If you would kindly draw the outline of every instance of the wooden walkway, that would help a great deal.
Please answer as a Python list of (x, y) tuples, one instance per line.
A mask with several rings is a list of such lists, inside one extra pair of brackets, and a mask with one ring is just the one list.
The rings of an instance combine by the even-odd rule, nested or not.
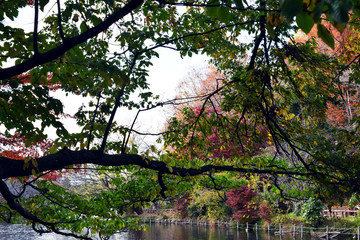
[(326, 239), (336, 239), (336, 237), (339, 237), (352, 230), (354, 229), (352, 228), (348, 228), (350, 229), (339, 229), (335, 231), (326, 233), (324, 233), (321, 235), (317, 236), (317, 238)]

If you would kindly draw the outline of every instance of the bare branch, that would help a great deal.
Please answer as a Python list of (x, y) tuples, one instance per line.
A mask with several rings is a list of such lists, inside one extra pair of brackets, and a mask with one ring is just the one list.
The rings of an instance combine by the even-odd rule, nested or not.
[(38, 46), (38, 21), (39, 9), (39, 5), (38, 1), (40, 0), (35, 0), (35, 8), (34, 25), (33, 47), (34, 53), (34, 57), (38, 55), (39, 55)]
[(63, 32), (62, 23), (61, 15), (60, 0), (57, 0), (58, 16), (58, 22), (59, 32), (60, 36), (64, 43), (66, 40), (66, 39)]

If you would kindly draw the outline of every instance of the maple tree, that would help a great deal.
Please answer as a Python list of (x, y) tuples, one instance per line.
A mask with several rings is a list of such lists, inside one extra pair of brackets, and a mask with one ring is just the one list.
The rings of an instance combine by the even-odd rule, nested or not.
[[(308, 33), (315, 24), (318, 28), (317, 35), (331, 48), (335, 47), (334, 36), (325, 28), (325, 21), (340, 29), (350, 22), (357, 22), (359, 2), (348, 0), (305, 1), (299, 0), (267, 1), (155, 1), (131, 0), (127, 1), (77, 0), (0, 1), (0, 86), (0, 106), (1, 126), (9, 132), (16, 132), (21, 139), (26, 139), (25, 148), (48, 138), (46, 128), (54, 129), (57, 136), (51, 149), (43, 156), (23, 160), (0, 156), (0, 191), (5, 201), (1, 203), (1, 216), (9, 216), (8, 221), (17, 222), (22, 219), (40, 233), (52, 232), (89, 240), (98, 233), (105, 238), (127, 227), (137, 228), (136, 220), (121, 218), (127, 209), (147, 206), (149, 202), (188, 191), (199, 178), (215, 186), (228, 183), (227, 178), (211, 182), (211, 173), (219, 172), (263, 174), (273, 176), (287, 175), (312, 181), (323, 196), (330, 196), (339, 192), (349, 194), (360, 190), (358, 154), (355, 150), (358, 144), (359, 119), (355, 116), (350, 120), (355, 124), (353, 129), (323, 128), (326, 121), (327, 99), (339, 97), (338, 77), (351, 68), (351, 79), (355, 81), (360, 74), (355, 60), (346, 64), (338, 59), (316, 51), (316, 42), (289, 43), (299, 28)], [(130, 138), (137, 130), (118, 121), (118, 110), (126, 108), (142, 111), (166, 104), (159, 101), (148, 88), (148, 69), (154, 58), (159, 56), (156, 50), (163, 47), (175, 50), (183, 57), (199, 53), (207, 54), (216, 68), (227, 76), (219, 87), (203, 99), (207, 104), (214, 95), (221, 97), (221, 115), (216, 113), (218, 105), (210, 110), (205, 103), (201, 109), (188, 109), (188, 120), (203, 124), (199, 132), (193, 136), (200, 141), (185, 137), (180, 141), (174, 136), (167, 143), (181, 146), (197, 144), (203, 148), (200, 136), (221, 146), (233, 139), (227, 134), (204, 123), (219, 124), (223, 120), (224, 126), (238, 126), (235, 132), (241, 133), (236, 146), (242, 138), (247, 151), (233, 151), (238, 156), (232, 162), (222, 161), (216, 153), (200, 151), (208, 160), (204, 161), (191, 154), (184, 160), (170, 152), (158, 152), (154, 147), (144, 150), (131, 143)], [(79, 164), (88, 164), (88, 168), (100, 174), (108, 174), (108, 188), (95, 195), (74, 193), (40, 177), (47, 172), (75, 167)], [(64, 110), (64, 102), (51, 95), (48, 87), (49, 79), (51, 84), (60, 84), (63, 92), (92, 99), (74, 114), (78, 127), (74, 133), (59, 118)], [(40, 193), (27, 200), (11, 192), (5, 182), (7, 178), (23, 178), (31, 176), (31, 180), (23, 182), (23, 187), (35, 188)], [(30, 9), (34, 14), (32, 30), (22, 28), (15, 23), (24, 9)], [(264, 139), (264, 130), (274, 150), (274, 158), (256, 156)], [(277, 157), (281, 153), (286, 157), (295, 156), (296, 160), (285, 166)], [(19, 74), (29, 74), (30, 78), (25, 84), (18, 78)], [(252, 38), (247, 42), (240, 38), (246, 31)], [(355, 50), (350, 59), (356, 60), (358, 56)], [(46, 13), (53, 4), (55, 10)], [(130, 97), (139, 94), (135, 101)]]
[(269, 221), (270, 210), (265, 204), (260, 204), (254, 200), (257, 194), (250, 187), (246, 186), (241, 186), (238, 190), (232, 189), (227, 192), (227, 197), (226, 204), (234, 210), (233, 219), (234, 217), (237, 221), (245, 223), (246, 222), (252, 223), (261, 218)]

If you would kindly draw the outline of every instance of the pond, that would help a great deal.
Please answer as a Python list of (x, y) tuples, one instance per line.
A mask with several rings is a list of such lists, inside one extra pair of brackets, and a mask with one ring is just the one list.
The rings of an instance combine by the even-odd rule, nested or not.
[[(156, 224), (152, 223), (150, 226), (148, 225), (145, 231), (132, 231), (120, 233), (113, 236), (110, 240), (191, 240), (294, 240), (293, 236), (289, 234), (285, 234), (282, 236), (275, 236), (273, 231), (269, 234), (266, 230), (252, 231), (253, 230), (246, 231), (243, 229), (231, 229), (205, 226), (201, 225), (186, 225), (180, 224), (176, 225)], [(46, 234), (40, 235), (34, 232), (30, 227), (18, 225), (0, 224), (0, 240), (7, 240), (11, 239), (22, 240), (71, 240), (75, 238), (61, 236), (54, 234)], [(303, 240), (310, 240), (311, 236), (304, 235)], [(299, 233), (295, 239), (301, 239)]]

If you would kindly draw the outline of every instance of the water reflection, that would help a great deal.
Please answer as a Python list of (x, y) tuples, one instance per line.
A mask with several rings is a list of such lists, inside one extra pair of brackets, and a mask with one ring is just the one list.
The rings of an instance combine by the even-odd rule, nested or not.
[[(154, 223), (147, 227), (145, 231), (132, 231), (120, 233), (113, 236), (110, 240), (293, 240), (295, 239), (300, 240), (300, 234), (295, 237), (289, 234), (281, 236), (276, 236), (272, 233), (269, 234), (265, 231), (251, 231), (253, 230), (246, 231), (242, 229), (241, 230), (219, 227), (221, 228), (192, 224), (194, 225), (156, 224)], [(71, 240), (76, 238), (62, 236), (54, 234), (46, 234), (40, 235), (34, 232), (30, 227), (18, 225), (0, 224), (0, 240), (7, 240), (11, 239), (20, 240)], [(303, 240), (311, 240), (310, 236), (305, 235)]]
[[(261, 230), (257, 231), (248, 230), (250, 231), (225, 228), (212, 227), (200, 225), (175, 225), (153, 224), (151, 227), (149, 226), (146, 231), (141, 231), (129, 232), (127, 238), (123, 239), (140, 240), (151, 240), (155, 239), (168, 240), (292, 240), (296, 239), (300, 240), (300, 234), (295, 238), (291, 234), (280, 236), (275, 236), (274, 233), (270, 233)], [(304, 236), (302, 240), (307, 240), (311, 239), (310, 236)]]

